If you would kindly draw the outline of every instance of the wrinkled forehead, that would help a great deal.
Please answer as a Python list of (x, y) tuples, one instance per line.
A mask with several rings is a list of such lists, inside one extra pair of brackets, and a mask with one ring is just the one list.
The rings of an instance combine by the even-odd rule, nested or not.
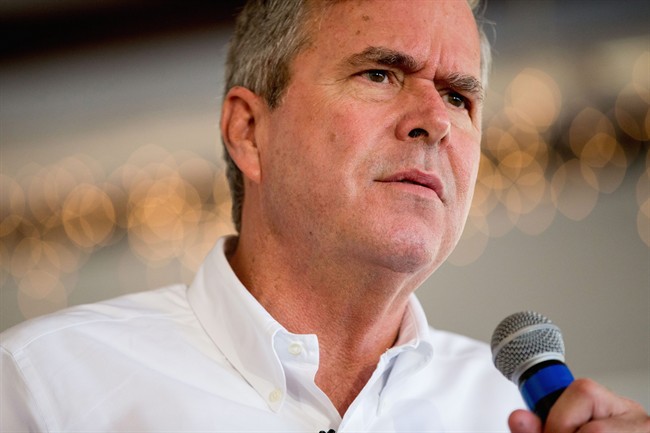
[(308, 28), (310, 44), (307, 49), (323, 50), (328, 53), (361, 52), (370, 46), (380, 46), (407, 53), (420, 62), (480, 77), (480, 38), (476, 22), (471, 8), (466, 0), (314, 0), (311, 6)]

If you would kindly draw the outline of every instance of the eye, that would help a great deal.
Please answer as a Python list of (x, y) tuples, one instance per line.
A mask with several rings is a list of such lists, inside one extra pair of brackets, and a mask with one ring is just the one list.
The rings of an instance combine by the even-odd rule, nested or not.
[(450, 104), (458, 108), (469, 108), (468, 105), (467, 98), (466, 98), (460, 94), (455, 92), (451, 92), (444, 96)]
[(383, 70), (369, 70), (361, 73), (360, 75), (373, 82), (378, 83), (389, 83), (390, 79), (390, 72)]

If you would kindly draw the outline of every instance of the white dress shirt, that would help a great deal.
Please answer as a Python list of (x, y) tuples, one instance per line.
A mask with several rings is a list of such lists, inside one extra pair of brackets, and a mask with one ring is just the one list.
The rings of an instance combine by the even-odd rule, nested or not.
[(316, 432), (334, 429), (338, 432), (507, 432), (507, 417), (511, 411), (524, 406), (515, 386), (505, 380), (493, 367), (487, 345), (456, 335), (431, 329), (415, 296), (410, 300), (396, 345), (381, 356), (373, 375), (342, 418), (314, 381), (319, 362), (318, 336), (292, 334), (270, 316), (237, 279), (224, 254), (225, 239), (220, 239), (189, 287), (180, 285), (133, 294), (100, 303), (75, 307), (21, 324), (1, 334), (0, 432)]

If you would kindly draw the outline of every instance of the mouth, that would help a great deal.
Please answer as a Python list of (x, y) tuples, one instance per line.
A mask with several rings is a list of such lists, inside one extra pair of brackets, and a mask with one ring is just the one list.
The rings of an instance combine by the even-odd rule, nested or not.
[(385, 183), (390, 183), (403, 185), (410, 190), (430, 195), (432, 191), (439, 199), (444, 201), (444, 191), (442, 182), (439, 177), (432, 173), (419, 170), (408, 170), (404, 171), (398, 172), (387, 177), (379, 179), (378, 182)]

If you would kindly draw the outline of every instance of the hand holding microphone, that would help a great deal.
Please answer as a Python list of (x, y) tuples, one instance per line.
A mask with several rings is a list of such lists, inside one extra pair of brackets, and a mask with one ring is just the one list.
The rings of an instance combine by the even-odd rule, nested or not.
[(511, 315), (502, 321), (495, 330), (491, 342), (494, 363), (498, 370), (507, 378), (517, 384), (527, 405), (538, 416), (526, 411), (516, 411), (510, 416), (509, 425), (512, 433), (559, 433), (592, 432), (630, 433), (635, 432), (650, 433), (650, 417), (639, 404), (614, 394), (591, 380), (585, 379), (574, 380), (572, 374), (564, 363), (564, 345), (560, 330), (548, 319), (540, 314), (532, 312), (523, 312)]

